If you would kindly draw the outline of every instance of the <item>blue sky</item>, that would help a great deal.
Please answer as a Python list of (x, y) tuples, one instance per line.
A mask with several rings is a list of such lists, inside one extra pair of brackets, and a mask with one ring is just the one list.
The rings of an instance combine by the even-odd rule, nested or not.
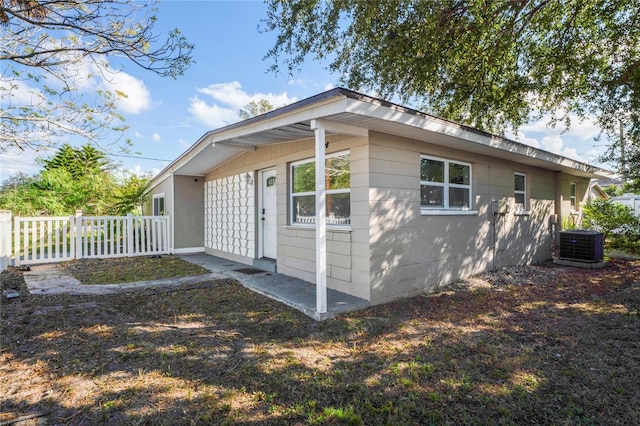
[[(270, 62), (262, 59), (273, 44), (276, 34), (259, 32), (260, 20), (265, 17), (266, 6), (260, 1), (160, 1), (156, 29), (164, 35), (173, 28), (179, 28), (189, 41), (195, 45), (193, 63), (184, 75), (176, 79), (162, 78), (128, 63), (112, 84), (129, 95), (121, 104), (119, 110), (124, 116), (130, 129), (125, 136), (133, 142), (132, 151), (139, 153), (138, 158), (113, 157), (123, 168), (137, 172), (158, 172), (195, 142), (207, 131), (238, 121), (238, 111), (253, 100), (268, 99), (273, 106), (281, 106), (322, 92), (338, 85), (338, 77), (323, 69), (327, 65), (310, 60), (304, 64), (301, 71), (292, 76), (267, 73)], [(595, 155), (603, 151), (602, 142), (593, 142), (599, 130), (589, 122), (578, 123), (575, 119), (571, 132), (562, 133), (561, 129), (548, 129), (545, 119), (522, 127), (517, 135), (510, 135), (521, 142), (583, 161), (595, 163)], [(18, 171), (35, 172), (34, 157), (48, 156), (52, 153), (9, 152), (3, 154), (0, 163), (0, 179), (5, 179)]]

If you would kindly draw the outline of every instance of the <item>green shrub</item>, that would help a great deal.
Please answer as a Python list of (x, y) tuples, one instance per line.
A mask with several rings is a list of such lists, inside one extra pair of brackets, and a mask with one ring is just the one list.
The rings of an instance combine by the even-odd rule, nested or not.
[(596, 200), (591, 202), (584, 207), (584, 216), (583, 223), (585, 228), (595, 230), (603, 233), (605, 237), (605, 241), (608, 248), (625, 250), (637, 253), (640, 248), (640, 218), (636, 216), (630, 207), (610, 200)]

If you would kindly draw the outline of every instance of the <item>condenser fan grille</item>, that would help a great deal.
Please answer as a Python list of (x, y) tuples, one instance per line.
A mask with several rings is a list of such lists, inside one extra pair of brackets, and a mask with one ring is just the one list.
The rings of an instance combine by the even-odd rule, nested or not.
[(604, 237), (602, 233), (596, 231), (584, 230), (573, 230), (569, 231), (560, 231), (560, 250), (559, 257), (562, 259), (574, 260), (586, 262), (599, 262), (603, 260), (604, 250)]

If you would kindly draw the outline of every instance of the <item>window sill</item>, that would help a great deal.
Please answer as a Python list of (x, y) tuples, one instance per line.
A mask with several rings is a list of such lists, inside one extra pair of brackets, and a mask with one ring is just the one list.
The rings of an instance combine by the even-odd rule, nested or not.
[[(284, 230), (307, 231), (315, 231), (316, 228), (315, 225), (305, 225), (299, 224), (301, 225), (288, 225), (284, 226)], [(352, 230), (351, 227), (340, 227), (329, 225), (327, 225), (326, 232), (343, 233), (351, 233)]]
[(478, 215), (478, 210), (451, 210), (441, 209), (443, 210), (435, 209), (421, 209), (421, 215), (426, 216), (469, 216)]
[(531, 211), (527, 210), (518, 210), (520, 211), (515, 211), (514, 214), (516, 216), (527, 216), (531, 215)]
[(580, 215), (580, 211), (572, 210), (570, 211), (570, 215), (576, 215), (574, 216)]

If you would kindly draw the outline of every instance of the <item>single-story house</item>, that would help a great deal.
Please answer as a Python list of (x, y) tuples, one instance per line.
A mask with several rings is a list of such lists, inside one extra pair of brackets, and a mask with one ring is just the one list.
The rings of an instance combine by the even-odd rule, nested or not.
[(580, 214), (581, 204), (591, 197), (592, 179), (612, 177), (609, 171), (350, 90), (336, 88), (276, 110), (207, 133), (154, 178), (151, 185), (149, 207), (156, 214), (170, 214), (172, 246), (175, 253), (203, 252), (302, 279), (317, 285), (317, 312), (325, 312), (327, 287), (364, 299), (374, 305), (432, 290), (450, 282), (504, 266), (549, 260), (563, 217)]

